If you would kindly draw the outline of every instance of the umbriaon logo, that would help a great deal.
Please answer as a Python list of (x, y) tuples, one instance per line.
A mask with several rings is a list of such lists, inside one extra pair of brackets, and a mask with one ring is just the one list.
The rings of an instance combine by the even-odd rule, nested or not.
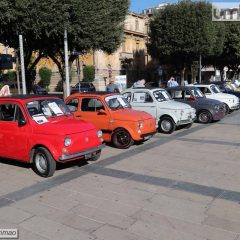
[(227, 2), (213, 2), (212, 5), (212, 20), (215, 21), (240, 21), (240, 2), (229, 2), (225, 1)]

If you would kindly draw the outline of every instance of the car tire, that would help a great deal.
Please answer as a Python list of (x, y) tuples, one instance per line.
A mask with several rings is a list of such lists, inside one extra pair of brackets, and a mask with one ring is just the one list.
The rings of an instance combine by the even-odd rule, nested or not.
[(226, 115), (230, 113), (230, 109), (229, 106), (225, 103), (224, 102), (225, 113)]
[(176, 130), (176, 125), (172, 118), (170, 117), (169, 117), (165, 116), (167, 117), (162, 117), (159, 122), (159, 128), (160, 132), (167, 134), (170, 134)]
[(211, 113), (210, 112), (206, 110), (203, 110), (199, 112), (197, 118), (198, 122), (201, 123), (206, 124), (212, 122), (213, 118)]
[(38, 147), (34, 152), (33, 157), (33, 169), (35, 173), (42, 177), (52, 177), (56, 169), (56, 162), (53, 158), (51, 154), (46, 148), (42, 147)]
[(97, 152), (95, 156), (89, 159), (86, 160), (88, 161), (96, 161), (100, 158), (101, 154), (101, 151)]
[(117, 128), (113, 133), (112, 138), (112, 142), (115, 147), (121, 149), (126, 149), (133, 145), (134, 141), (130, 134), (126, 129), (122, 128)]

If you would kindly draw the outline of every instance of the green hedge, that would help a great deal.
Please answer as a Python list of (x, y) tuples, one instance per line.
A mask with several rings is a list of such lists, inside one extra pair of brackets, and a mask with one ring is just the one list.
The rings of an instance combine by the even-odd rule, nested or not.
[(49, 86), (51, 81), (52, 71), (52, 70), (46, 67), (43, 67), (39, 69), (39, 74), (41, 81), (40, 79), (39, 85), (44, 88), (47, 88), (47, 90)]
[(87, 82), (93, 82), (95, 78), (95, 67), (91, 65), (86, 65), (88, 66), (84, 66), (83, 69), (83, 73), (84, 81)]

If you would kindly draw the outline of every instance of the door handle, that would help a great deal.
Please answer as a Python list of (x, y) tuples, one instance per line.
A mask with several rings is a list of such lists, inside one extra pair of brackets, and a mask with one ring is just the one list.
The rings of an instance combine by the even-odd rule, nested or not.
[(76, 115), (77, 118), (81, 117), (81, 115)]

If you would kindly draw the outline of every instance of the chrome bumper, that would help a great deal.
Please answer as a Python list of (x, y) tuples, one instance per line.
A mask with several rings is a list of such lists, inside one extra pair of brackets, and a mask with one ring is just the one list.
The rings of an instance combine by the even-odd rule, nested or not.
[(233, 106), (229, 109), (234, 110), (238, 110), (240, 106), (239, 104)]
[(84, 156), (89, 154), (94, 153), (101, 150), (105, 147), (105, 144), (103, 144), (97, 147), (92, 148), (85, 151), (80, 152), (72, 154), (64, 155), (60, 156), (59, 161), (66, 161), (72, 159), (78, 158), (80, 157), (84, 157)]

